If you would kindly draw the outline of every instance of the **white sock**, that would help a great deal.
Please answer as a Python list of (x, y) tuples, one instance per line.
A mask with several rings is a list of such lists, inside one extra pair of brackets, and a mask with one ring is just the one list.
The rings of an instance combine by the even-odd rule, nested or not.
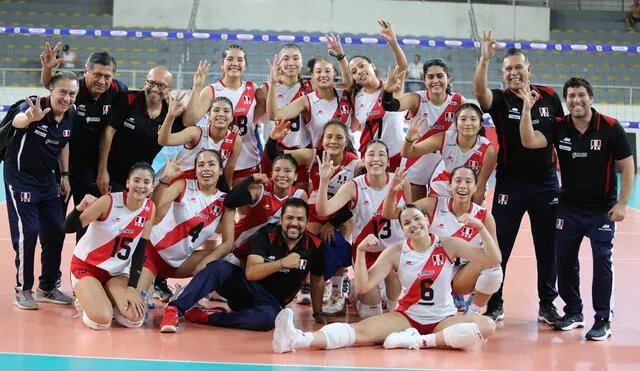
[(421, 345), (420, 343), (421, 348), (432, 348), (436, 347), (436, 334), (429, 334), (425, 335), (421, 335)]
[(338, 275), (334, 276), (330, 279), (332, 289), (332, 293), (337, 293), (342, 294), (343, 286), (343, 275), (337, 276)]
[(301, 331), (296, 334), (295, 345), (296, 348), (309, 348), (314, 338), (313, 333), (311, 332), (303, 332)]
[(467, 312), (464, 314), (467, 315), (480, 314), (480, 315), (485, 313), (487, 309), (487, 307), (486, 306), (482, 307), (478, 306), (474, 303), (472, 303), (468, 308)]

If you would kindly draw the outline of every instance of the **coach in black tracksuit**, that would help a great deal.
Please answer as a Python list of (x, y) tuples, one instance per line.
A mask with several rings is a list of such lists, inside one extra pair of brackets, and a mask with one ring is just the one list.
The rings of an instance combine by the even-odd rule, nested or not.
[[(530, 148), (542, 148), (552, 142), (556, 147), (561, 167), (562, 187), (556, 223), (556, 233), (555, 237), (558, 268), (558, 286), (560, 295), (566, 304), (564, 308), (565, 316), (554, 324), (556, 330), (569, 330), (584, 326), (583, 307), (579, 291), (579, 269), (578, 254), (581, 241), (585, 237), (590, 238), (593, 257), (593, 273), (592, 296), (595, 318), (594, 327), (585, 335), (588, 340), (606, 340), (611, 334), (609, 318), (612, 310), (613, 269), (611, 261), (616, 222), (623, 220), (633, 184), (634, 166), (631, 149), (628, 143), (624, 129), (616, 119), (603, 115), (592, 109), (593, 93), (590, 83), (582, 78), (571, 78), (564, 85), (563, 92), (570, 114), (560, 119), (553, 127), (550, 135), (533, 130), (529, 108), (538, 97), (532, 90), (526, 98), (520, 129), (523, 144)], [(616, 162), (622, 171), (622, 184), (620, 198), (617, 198), (617, 179), (615, 171)]]
[[(534, 128), (548, 134), (556, 118), (564, 115), (560, 99), (552, 88), (530, 84), (528, 79), (531, 68), (525, 54), (517, 49), (508, 49), (503, 58), (503, 78), (508, 87), (504, 90), (495, 89), (489, 90), (487, 86), (487, 69), (488, 61), (495, 53), (497, 46), (489, 34), (484, 33), (482, 45), (482, 55), (474, 77), (474, 92), (482, 108), (492, 116), (497, 132), (499, 147), (495, 190), (492, 209), (492, 213), (496, 221), (498, 243), (503, 257), (502, 267), (506, 276), (506, 266), (514, 245), (523, 215), (527, 212), (530, 219), (537, 264), (539, 307), (538, 320), (552, 324), (560, 318), (552, 301), (558, 296), (555, 286), (557, 276), (554, 247), (554, 231), (559, 192), (559, 187), (555, 169), (555, 162), (552, 144), (548, 143), (543, 149), (528, 149), (523, 147), (520, 139), (519, 126), (523, 102), (517, 94), (531, 90), (536, 91), (540, 97), (532, 112)], [(488, 304), (487, 315), (495, 320), (504, 318), (502, 292), (502, 288), (493, 295)]]

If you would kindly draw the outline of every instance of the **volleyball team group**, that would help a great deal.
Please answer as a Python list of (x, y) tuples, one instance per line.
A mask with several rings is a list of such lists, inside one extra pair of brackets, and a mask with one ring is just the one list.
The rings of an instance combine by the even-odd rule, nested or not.
[[(566, 82), (563, 92), (570, 114), (565, 116), (560, 97), (549, 87), (529, 83), (531, 64), (523, 51), (509, 48), (500, 61), (506, 90), (488, 89), (488, 66), (499, 48), (489, 32), (482, 33), (481, 54), (474, 77), (475, 105), (451, 89), (452, 76), (446, 62), (437, 58), (424, 63), (424, 90), (403, 93), (407, 62), (390, 21), (379, 20), (379, 30), (395, 59), (395, 68), (388, 70), (386, 82), (378, 79), (375, 64), (365, 56), (347, 56), (338, 36), (327, 34), (328, 60), (316, 60), (310, 81), (302, 79), (303, 56), (297, 44), (284, 44), (269, 65), (269, 82), (259, 85), (242, 79), (248, 63), (244, 48), (229, 44), (219, 62), (222, 78), (208, 85), (205, 80), (212, 65), (199, 61), (191, 90), (171, 95), (171, 74), (165, 67), (153, 67), (137, 97), (119, 89), (100, 129), (96, 133), (98, 165), (93, 174), (96, 193), (76, 195), (68, 164), (75, 127), (61, 135), (53, 150), (61, 199), (73, 194), (75, 205), (60, 227), (66, 233), (79, 233), (70, 266), (76, 307), (88, 328), (108, 330), (113, 319), (123, 327), (142, 327), (149, 309), (142, 292), (151, 291), (156, 274), (166, 278), (194, 278), (166, 304), (160, 332), (177, 332), (179, 319), (203, 324), (273, 332), (273, 352), (280, 353), (308, 348), (335, 349), (356, 345), (383, 344), (385, 348), (471, 348), (492, 336), (504, 316), (502, 290), (506, 267), (524, 212), (529, 214), (537, 262), (539, 306), (538, 319), (558, 331), (585, 327), (579, 290), (577, 251), (583, 235), (599, 241), (597, 267), (610, 274), (594, 274), (595, 323), (586, 339), (603, 340), (609, 337), (613, 273), (610, 254), (616, 222), (623, 220), (630, 191), (631, 153), (619, 122), (592, 109), (593, 91), (588, 81), (575, 77)], [(50, 128), (64, 125), (75, 101), (99, 73), (104, 92), (91, 95), (96, 103), (115, 87), (115, 63), (88, 63), (83, 80), (76, 81), (66, 72), (53, 72), (56, 48), (47, 47), (43, 53), (43, 80), (51, 92), (49, 100), (28, 99), (12, 124), (17, 129), (5, 159), (5, 173), (25, 171), (20, 165), (31, 134), (43, 146), (52, 145), (36, 130), (44, 121)], [(35, 203), (35, 191), (20, 191), (16, 176), (5, 176), (13, 245), (18, 255), (24, 253), (21, 202)], [(141, 122), (117, 111), (124, 106), (144, 111), (149, 121), (163, 119), (144, 133), (157, 147), (119, 138)], [(310, 291), (314, 320), (325, 326), (314, 332), (303, 332), (294, 326), (295, 299)], [(41, 281), (33, 300), (69, 304), (72, 300), (53, 286), (46, 290)], [(149, 163), (163, 146), (182, 146), (156, 175)], [(30, 288), (18, 279), (16, 305), (33, 310)], [(483, 115), (490, 113), (496, 126), (499, 150), (484, 135)], [(203, 306), (197, 302), (214, 292), (228, 301), (228, 308)], [(492, 209), (486, 207), (487, 182), (497, 169)], [(351, 301), (362, 321), (339, 323)], [(148, 146), (147, 157), (129, 158), (124, 171), (114, 158), (139, 152)], [(612, 167), (617, 163), (623, 172), (620, 197)], [(588, 166), (593, 184), (583, 184), (579, 166)], [(561, 317), (553, 303), (559, 293), (566, 305)], [(563, 188), (560, 192), (555, 167), (559, 157)], [(587, 141), (585, 155), (578, 155), (582, 138), (598, 137)], [(346, 275), (353, 277), (350, 298), (344, 287)], [(264, 149), (255, 127), (263, 125)], [(18, 277), (25, 267), (16, 259)], [(589, 223), (601, 229), (597, 239)], [(341, 68), (338, 81), (333, 61)], [(601, 220), (610, 221), (603, 233)]]

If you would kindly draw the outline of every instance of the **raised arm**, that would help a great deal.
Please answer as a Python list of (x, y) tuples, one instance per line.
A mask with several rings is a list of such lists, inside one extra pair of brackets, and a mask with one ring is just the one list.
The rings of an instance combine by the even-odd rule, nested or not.
[(437, 133), (420, 142), (416, 143), (416, 141), (423, 135), (420, 132), (420, 126), (424, 123), (425, 119), (416, 115), (412, 120), (406, 135), (401, 152), (402, 156), (407, 158), (418, 157), (439, 150), (442, 144), (444, 137), (444, 132)]
[(64, 226), (63, 228), (65, 233), (74, 233), (100, 218), (103, 218), (107, 213), (111, 205), (111, 195), (105, 195), (97, 199), (93, 195), (87, 194), (81, 201), (68, 215), (65, 219)]
[(292, 124), (290, 121), (277, 121), (274, 126), (265, 145), (265, 153), (269, 159), (273, 161), (276, 157), (282, 153), (286, 153), (292, 155), (299, 165), (309, 165), (313, 160), (314, 150), (309, 148), (303, 148), (292, 150), (282, 150), (278, 149), (277, 142), (286, 136)]
[(328, 53), (337, 59), (339, 65), (342, 81), (335, 84), (336, 88), (341, 88), (346, 90), (350, 90), (352, 88), (354, 81), (352, 76), (349, 70), (348, 60), (345, 56), (343, 47), (341, 43), (340, 36), (332, 33), (326, 35), (328, 42)]
[(546, 147), (548, 143), (546, 137), (539, 131), (533, 129), (531, 114), (531, 110), (536, 101), (540, 98), (536, 90), (532, 90), (527, 93), (521, 93), (517, 94), (523, 99), (523, 105), (520, 124), (520, 132), (521, 142), (524, 147), (533, 149)]
[(490, 213), (485, 220), (485, 223), (467, 213), (465, 213), (458, 218), (459, 222), (478, 230), (482, 240), (482, 248), (479, 248), (457, 237), (442, 237), (442, 241), (446, 250), (448, 255), (454, 258), (460, 257), (473, 262), (476, 262), (484, 266), (492, 267), (500, 264), (502, 259), (501, 253), (496, 242), (495, 222)]
[(488, 65), (490, 60), (495, 54), (497, 49), (499, 49), (499, 45), (491, 37), (491, 30), (483, 31), (481, 42), (481, 50), (482, 54), (476, 69), (473, 80), (474, 94), (479, 103), (481, 108), (486, 111), (490, 109), (492, 105), (493, 97), (491, 90), (488, 87)]
[(206, 60), (204, 61), (199, 61), (196, 72), (194, 73), (193, 84), (191, 95), (183, 116), (183, 124), (185, 127), (195, 125), (206, 113), (209, 108), (214, 97), (212, 89), (208, 88), (203, 88), (207, 73), (211, 66)]
[(48, 107), (43, 110), (41, 108), (40, 97), (36, 97), (35, 102), (28, 97), (25, 100), (29, 107), (25, 112), (21, 112), (17, 114), (14, 118), (12, 122), (12, 126), (19, 129), (23, 129), (27, 127), (30, 123), (42, 120), (50, 110), (52, 109)]
[(399, 72), (397, 69), (392, 71), (390, 67), (388, 70), (388, 76), (383, 88), (384, 88), (383, 96), (381, 102), (382, 107), (387, 111), (403, 111), (407, 110), (412, 113), (416, 111), (420, 103), (420, 96), (414, 92), (409, 92), (404, 94), (400, 94), (404, 86), (405, 71)]
[(398, 261), (400, 249), (400, 245), (397, 245), (384, 249), (371, 268), (367, 270), (366, 263), (366, 253), (369, 248), (376, 247), (380, 242), (373, 234), (369, 234), (357, 247), (357, 254), (355, 258), (355, 278), (357, 282), (356, 288), (358, 294), (365, 294), (378, 286), (378, 284), (384, 280), (394, 267), (394, 262)]
[[(396, 70), (399, 72), (405, 72), (408, 66), (407, 59), (398, 42), (396, 34), (394, 29), (390, 21), (380, 19), (382, 20), (378, 20), (378, 24), (380, 27), (380, 35), (385, 39), (391, 48), (394, 55), (394, 59), (396, 64)], [(403, 84), (404, 82), (404, 74), (403, 77)]]
[(352, 181), (343, 184), (332, 198), (328, 200), (328, 182), (337, 167), (333, 165), (333, 161), (331, 161), (326, 150), (323, 154), (323, 159), (317, 158), (319, 170), (319, 186), (317, 191), (316, 210), (319, 216), (325, 216), (333, 214), (350, 201), (355, 198), (355, 183)]
[(392, 179), (388, 188), (388, 191), (384, 199), (383, 204), (382, 216), (387, 219), (392, 220), (397, 218), (399, 210), (395, 198), (396, 198), (396, 194), (402, 190), (404, 185), (407, 173), (407, 169), (399, 167), (396, 171)]
[(242, 149), (242, 141), (240, 137), (236, 137), (236, 138), (232, 152), (228, 159), (223, 171), (223, 175), (228, 185), (233, 184), (233, 173), (238, 159), (241, 153)]
[(54, 69), (60, 64), (65, 62), (63, 57), (57, 58), (57, 54), (62, 46), (62, 42), (58, 42), (54, 48), (52, 49), (48, 41), (45, 44), (45, 49), (41, 52), (40, 56), (41, 66), (41, 83), (45, 88), (49, 88), (49, 84), (54, 73)]
[(201, 130), (199, 127), (195, 126), (188, 127), (176, 133), (171, 133), (173, 124), (176, 118), (183, 114), (185, 110), (185, 106), (182, 101), (187, 92), (178, 92), (176, 98), (171, 98), (165, 119), (158, 133), (158, 144), (162, 146), (169, 146), (186, 145), (193, 146), (200, 136)]
[(281, 78), (280, 62), (277, 55), (274, 55), (273, 63), (267, 59), (270, 71), (270, 83), (266, 97), (266, 108), (267, 116), (272, 120), (277, 121), (291, 119), (295, 118), (308, 109), (308, 105), (307, 98), (304, 96), (298, 98), (292, 102), (282, 107), (277, 107), (276, 94), (276, 86)]

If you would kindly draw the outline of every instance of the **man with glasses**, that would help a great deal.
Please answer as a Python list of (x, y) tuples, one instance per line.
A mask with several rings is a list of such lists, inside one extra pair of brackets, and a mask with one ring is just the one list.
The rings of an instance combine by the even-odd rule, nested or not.
[[(114, 103), (113, 114), (108, 124), (104, 129), (100, 138), (98, 172), (96, 183), (101, 195), (111, 191), (123, 191), (129, 169), (135, 163), (141, 161), (151, 163), (162, 148), (157, 142), (158, 132), (166, 116), (168, 109), (168, 101), (172, 88), (172, 75), (166, 67), (154, 67), (149, 72), (144, 83), (144, 89), (120, 94)], [(173, 124), (172, 131), (179, 131), (183, 129), (182, 119), (178, 118)]]

